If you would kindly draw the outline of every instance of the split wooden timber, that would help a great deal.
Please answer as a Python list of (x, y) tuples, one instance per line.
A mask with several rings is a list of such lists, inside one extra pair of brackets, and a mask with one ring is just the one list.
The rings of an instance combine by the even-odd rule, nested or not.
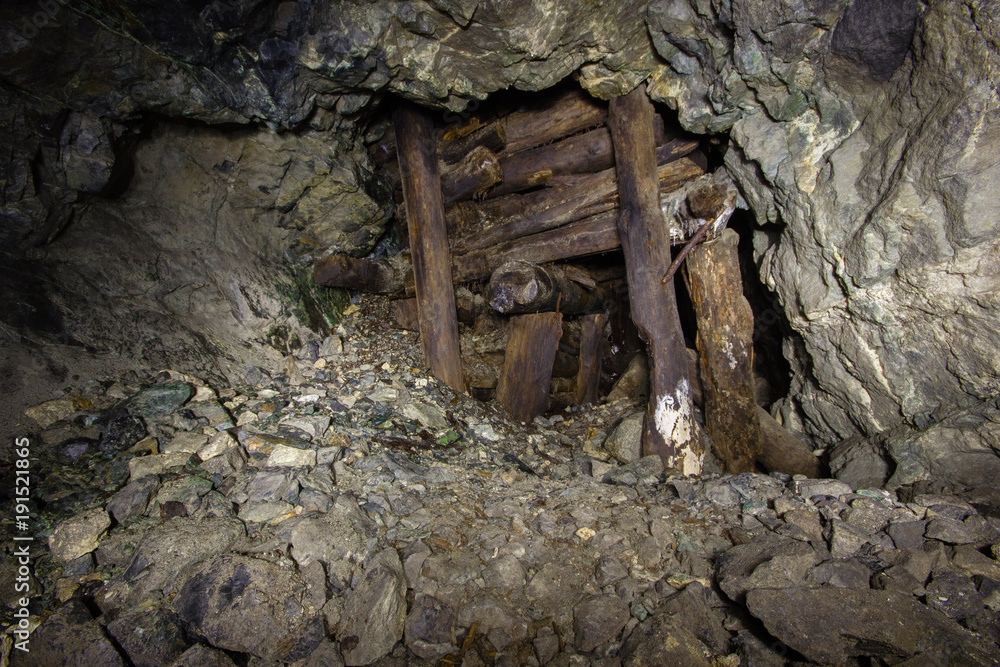
[(625, 259), (633, 320), (648, 348), (650, 361), (650, 394), (643, 440), (643, 455), (660, 455), (666, 469), (689, 474), (700, 474), (703, 456), (696, 430), (690, 384), (685, 363), (685, 348), (673, 285), (664, 285), (659, 281), (671, 258), (671, 238), (660, 204), (656, 164), (653, 113), (652, 105), (642, 85), (625, 96), (612, 99), (609, 105), (608, 127), (613, 141), (620, 196), (619, 231)]
[(609, 316), (603, 313), (596, 313), (584, 316), (581, 321), (579, 371), (576, 377), (574, 396), (575, 405), (597, 404), (603, 354), (604, 330)]
[(403, 190), (408, 213), (408, 226), (423, 349), (432, 374), (460, 393), (465, 391), (461, 360), (458, 326), (451, 269), (451, 259), (444, 216), (433, 125), (430, 117), (408, 104), (396, 111), (394, 122)]
[(562, 329), (562, 314), (557, 312), (515, 316), (511, 320), (505, 359), (496, 394), (497, 400), (512, 417), (522, 422), (528, 422), (547, 411), (553, 365)]

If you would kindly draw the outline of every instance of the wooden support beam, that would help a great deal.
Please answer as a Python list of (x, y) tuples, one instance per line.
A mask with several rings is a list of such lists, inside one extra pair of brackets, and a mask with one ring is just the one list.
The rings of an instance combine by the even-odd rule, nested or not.
[(697, 348), (699, 353), (705, 401), (706, 428), (714, 443), (715, 453), (729, 474), (754, 471), (762, 450), (761, 430), (755, 396), (753, 370), (753, 315), (748, 301), (744, 298), (737, 249), (739, 238), (735, 231), (726, 229), (718, 239), (696, 246), (688, 255), (686, 267), (691, 296), (697, 319)]
[(757, 411), (763, 442), (763, 449), (757, 461), (767, 470), (773, 472), (782, 472), (790, 475), (801, 474), (811, 478), (822, 478), (828, 475), (821, 462), (807, 446), (775, 420), (767, 411), (758, 406)]
[(551, 265), (541, 266), (520, 259), (504, 264), (492, 273), (487, 293), (487, 301), (496, 311), (507, 314), (558, 310), (566, 314), (575, 314), (589, 312), (603, 308), (604, 295), (587, 272), (576, 267)]
[(494, 122), (483, 126), (465, 135), (455, 132), (446, 132), (438, 144), (439, 152), (439, 159), (446, 164), (452, 164), (460, 161), (469, 153), (477, 147), (485, 148), (495, 154), (501, 152), (505, 147), (507, 142), (505, 129), (499, 122)]
[(603, 354), (604, 332), (608, 317), (605, 313), (597, 313), (584, 316), (581, 321), (580, 352), (579, 371), (576, 378), (574, 398), (577, 405), (592, 404), (597, 404)]
[[(453, 250), (459, 252), (488, 247), (509, 239), (536, 233), (615, 208), (617, 204), (617, 182), (614, 169), (610, 168), (600, 172), (574, 177), (572, 184), (550, 188), (522, 195), (514, 194), (465, 206), (454, 214), (454, 221), (448, 226), (460, 234), (452, 243)], [(659, 166), (657, 172), (661, 194), (671, 192), (704, 173), (695, 163), (678, 156)], [(453, 217), (448, 211), (446, 217)]]
[[(614, 167), (614, 153), (609, 128), (601, 127), (596, 129), (564, 139), (554, 143), (518, 153), (501, 159), (500, 165), (503, 171), (503, 181), (491, 191), (493, 196), (522, 191), (530, 188), (548, 184), (552, 178), (561, 175), (597, 172)], [(663, 139), (663, 123), (660, 117), (656, 116), (657, 136), (651, 150)]]
[(493, 271), (506, 262), (518, 259), (539, 264), (608, 251), (620, 247), (614, 211), (609, 211), (555, 229), (502, 243), (487, 249), (473, 251), (452, 256), (454, 276), (457, 283), (488, 278)]
[(378, 259), (356, 258), (340, 254), (333, 254), (318, 260), (314, 266), (314, 279), (317, 285), (352, 289), (365, 292), (394, 295), (406, 293), (408, 281), (412, 293), (412, 267), (409, 261), (400, 256)]
[(562, 313), (550, 312), (518, 316), (511, 319), (505, 360), (496, 395), (497, 400), (514, 419), (523, 422), (529, 422), (535, 417), (544, 413), (548, 407), (549, 394), (554, 360), (561, 334), (562, 322)]
[(432, 374), (460, 393), (466, 391), (462, 369), (457, 318), (451, 269), (451, 256), (446, 232), (433, 124), (427, 115), (412, 106), (404, 105), (395, 112), (394, 122), (404, 197), (408, 214), (408, 225), (423, 349)]
[(541, 108), (511, 113), (502, 121), (507, 138), (505, 155), (509, 155), (549, 143), (597, 126), (604, 124), (607, 114), (605, 106), (583, 91), (577, 89), (561, 95), (549, 104)]
[(625, 259), (633, 319), (649, 350), (650, 364), (650, 394), (643, 443), (643, 455), (660, 455), (666, 469), (688, 474), (700, 474), (704, 458), (694, 419), (690, 382), (687, 378), (684, 343), (673, 285), (664, 285), (659, 281), (671, 260), (671, 237), (661, 209), (656, 166), (653, 107), (642, 85), (625, 96), (612, 99), (609, 106), (608, 126), (613, 141), (620, 196), (619, 232)]
[(475, 148), (455, 164), (449, 167), (447, 171), (443, 173), (441, 181), (442, 198), (444, 206), (449, 206), (457, 202), (468, 199), (481, 194), (502, 180), (502, 170), (497, 156), (487, 148), (480, 146)]

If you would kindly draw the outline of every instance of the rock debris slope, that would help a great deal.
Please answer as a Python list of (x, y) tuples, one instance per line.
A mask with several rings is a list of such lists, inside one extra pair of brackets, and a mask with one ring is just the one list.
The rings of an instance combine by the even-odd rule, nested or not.
[[(616, 423), (643, 409), (626, 400), (515, 425), (489, 406), (458, 395), (421, 372), (415, 334), (384, 329), (386, 303), (366, 298), (326, 340), (306, 343), (274, 378), (257, 371), (253, 385), (209, 388), (193, 378), (166, 371), (144, 387), (89, 382), (30, 410), (39, 427), (33, 473), (39, 481), (33, 568), (31, 653), (11, 652), (12, 665), (62, 664), (73, 655), (83, 664), (182, 665), (742, 665), (997, 664), (1000, 653), (1000, 514), (989, 499), (852, 487), (841, 481), (747, 474), (665, 478), (657, 458), (615, 459), (604, 446)], [(4, 558), (3, 582), (13, 581), (13, 559)]]

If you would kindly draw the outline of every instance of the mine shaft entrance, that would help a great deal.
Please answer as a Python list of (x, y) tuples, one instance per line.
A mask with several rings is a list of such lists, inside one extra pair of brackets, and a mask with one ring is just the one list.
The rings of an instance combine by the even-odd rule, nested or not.
[[(620, 196), (615, 153), (608, 127), (608, 106), (575, 87), (561, 86), (538, 94), (502, 93), (459, 114), (425, 112), (435, 163), (424, 167), (439, 183), (447, 261), (459, 328), (461, 379), (454, 381), (480, 400), (494, 400), (520, 421), (604, 399), (634, 398), (649, 389), (648, 351), (633, 321), (633, 309), (645, 306), (632, 301), (618, 224)], [(722, 167), (727, 137), (694, 135), (683, 131), (671, 110), (656, 106), (652, 125), (660, 200), (675, 260), (698, 232), (720, 237), (740, 197)], [(407, 206), (421, 205), (418, 199), (404, 201), (404, 172), (413, 171), (396, 140), (400, 125), (387, 116), (370, 124), (368, 152), (392, 191), (397, 210), (380, 257), (356, 258), (333, 254), (317, 262), (316, 284), (389, 294), (394, 299), (392, 311), (398, 327), (419, 330), (415, 271), (426, 270), (427, 258), (411, 258)], [(734, 272), (702, 277), (698, 281), (730, 281), (719, 289), (745, 296), (755, 314), (769, 314), (767, 326), (753, 333), (756, 401), (765, 408), (788, 389), (787, 365), (781, 355), (781, 337), (786, 330), (770, 295), (758, 279), (752, 256), (753, 219), (747, 211), (737, 211), (730, 225), (739, 261)], [(679, 362), (687, 367), (696, 406), (703, 402), (699, 365), (696, 303), (705, 297), (694, 294), (687, 268), (672, 277), (687, 357)]]

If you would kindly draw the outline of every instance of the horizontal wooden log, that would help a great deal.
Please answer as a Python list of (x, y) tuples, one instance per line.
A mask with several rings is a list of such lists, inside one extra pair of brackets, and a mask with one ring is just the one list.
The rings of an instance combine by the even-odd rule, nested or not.
[[(503, 181), (491, 192), (493, 196), (516, 192), (543, 185), (556, 176), (569, 174), (590, 173), (612, 168), (615, 164), (610, 132), (605, 126), (546, 145), (517, 153), (501, 159), (501, 167), (503, 171)], [(663, 135), (663, 120), (657, 115), (655, 145), (662, 143)]]
[(392, 295), (405, 293), (407, 289), (408, 276), (411, 293), (413, 289), (412, 274), (412, 266), (408, 259), (401, 256), (379, 259), (356, 258), (339, 254), (333, 254), (318, 260), (314, 266), (314, 279), (317, 285), (352, 289), (366, 292)]
[(507, 142), (505, 129), (501, 123), (493, 122), (481, 127), (467, 135), (451, 137), (447, 133), (439, 142), (439, 159), (446, 164), (451, 164), (459, 162), (469, 153), (479, 147), (484, 148), (498, 155), (505, 147)]
[[(605, 105), (578, 88), (560, 95), (539, 108), (513, 112), (498, 120), (485, 123), (473, 115), (460, 125), (440, 128), (436, 133), (438, 155), (448, 162), (453, 162), (477, 145), (485, 146), (497, 152), (503, 148), (506, 156), (558, 140), (606, 123), (607, 111)], [(368, 152), (374, 162), (381, 165), (395, 161), (396, 156), (395, 138), (393, 132), (386, 132), (383, 137), (369, 145)], [(504, 141), (502, 146), (492, 145), (501, 135)]]
[(502, 120), (507, 138), (505, 154), (510, 155), (558, 140), (605, 123), (607, 115), (606, 107), (581, 89), (577, 89), (560, 95), (550, 103), (540, 108), (511, 113)]
[(582, 269), (553, 265), (541, 266), (520, 260), (507, 263), (495, 270), (490, 279), (487, 294), (488, 304), (499, 312), (507, 314), (557, 310), (566, 314), (574, 314), (590, 312), (603, 308), (604, 296), (590, 277)]
[[(571, 186), (548, 189), (522, 195), (514, 194), (477, 204), (469, 204), (455, 214), (449, 227), (454, 235), (460, 235), (452, 241), (453, 252), (459, 252), (488, 247), (506, 240), (541, 232), (615, 208), (617, 204), (617, 182), (614, 168), (576, 178)], [(703, 174), (702, 170), (690, 160), (678, 157), (657, 167), (661, 193), (674, 191), (685, 183)], [(682, 147), (692, 147), (694, 142), (688, 142)]]
[(487, 148), (479, 146), (475, 148), (467, 155), (443, 173), (441, 183), (441, 194), (444, 205), (449, 206), (455, 203), (483, 193), (502, 180), (502, 170), (497, 156)]
[(619, 247), (615, 212), (609, 211), (556, 229), (502, 243), (487, 249), (453, 255), (453, 275), (457, 283), (485, 279), (504, 263), (517, 259), (539, 264), (608, 251)]

